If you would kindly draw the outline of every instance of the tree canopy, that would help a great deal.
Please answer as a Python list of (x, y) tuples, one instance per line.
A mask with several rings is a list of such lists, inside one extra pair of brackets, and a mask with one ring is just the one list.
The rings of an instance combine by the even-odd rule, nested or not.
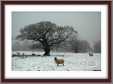
[(25, 39), (30, 40), (37, 41), (41, 43), (43, 50), (44, 48), (45, 54), (43, 55), (50, 55), (50, 53), (51, 47), (52, 47), (59, 44), (63, 42), (71, 36), (73, 34), (78, 32), (74, 30), (73, 27), (69, 26), (62, 26), (56, 25), (56, 24), (49, 21), (44, 21), (37, 23), (28, 25), (21, 29), (20, 31), (20, 35), (19, 35), (15, 38), (23, 40)]

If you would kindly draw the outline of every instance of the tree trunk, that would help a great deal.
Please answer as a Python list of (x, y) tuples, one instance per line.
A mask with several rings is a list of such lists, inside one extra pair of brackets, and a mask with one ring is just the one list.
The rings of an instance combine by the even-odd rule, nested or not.
[(47, 47), (43, 50), (45, 51), (44, 56), (50, 56), (50, 47)]

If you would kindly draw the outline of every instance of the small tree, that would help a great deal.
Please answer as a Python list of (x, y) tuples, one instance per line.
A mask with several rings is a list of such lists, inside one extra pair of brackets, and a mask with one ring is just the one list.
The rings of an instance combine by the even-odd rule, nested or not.
[(88, 51), (90, 47), (90, 43), (89, 45), (88, 41), (84, 40), (80, 40), (75, 38), (75, 39), (70, 42), (71, 44), (72, 50), (75, 50), (73, 51), (77, 53), (82, 52), (83, 53), (84, 52), (88, 52)]
[(86, 40), (82, 40), (79, 42), (79, 46), (80, 52), (88, 52), (90, 47), (90, 45), (88, 41)]
[(94, 52), (97, 53), (101, 53), (101, 41), (100, 40), (96, 42), (95, 41), (94, 48)]
[(43, 54), (48, 56), (50, 55), (50, 51), (52, 47), (61, 43), (65, 41), (65, 40), (69, 38), (69, 37), (72, 33), (73, 31), (74, 33), (74, 29), (72, 27), (68, 26), (58, 26), (55, 24), (48, 21), (43, 21), (35, 24), (31, 24), (27, 26), (25, 26), (22, 30), (21, 28), (20, 35), (17, 36), (17, 39), (25, 40), (24, 39), (36, 41), (40, 42), (42, 46), (42, 49), (46, 52)]

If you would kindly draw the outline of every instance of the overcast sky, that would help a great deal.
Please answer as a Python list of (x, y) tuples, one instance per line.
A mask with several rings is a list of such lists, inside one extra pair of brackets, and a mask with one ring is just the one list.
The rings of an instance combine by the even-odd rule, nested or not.
[(12, 15), (12, 32), (13, 40), (19, 33), (20, 29), (27, 25), (34, 23), (36, 23), (42, 21), (50, 21), (57, 24), (58, 25), (67, 25), (71, 26), (76, 30), (77, 30), (81, 39), (87, 40), (91, 43), (93, 43), (93, 42), (101, 39), (101, 13), (99, 12), (13, 12)]

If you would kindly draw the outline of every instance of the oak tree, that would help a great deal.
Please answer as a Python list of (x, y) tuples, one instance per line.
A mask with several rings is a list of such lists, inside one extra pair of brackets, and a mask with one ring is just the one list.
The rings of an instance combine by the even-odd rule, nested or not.
[(23, 28), (20, 30), (20, 34), (15, 38), (19, 39), (24, 40), (24, 39), (31, 40), (38, 42), (40, 42), (40, 44), (42, 45), (42, 49), (44, 50), (45, 53), (44, 54), (45, 57), (45, 55), (48, 56), (50, 55), (51, 48), (54, 46), (59, 44), (63, 42), (67, 39), (68, 39), (71, 34), (75, 31), (72, 27), (68, 26), (59, 26), (54, 23), (53, 23), (49, 21), (44, 21), (37, 23), (28, 25)]

